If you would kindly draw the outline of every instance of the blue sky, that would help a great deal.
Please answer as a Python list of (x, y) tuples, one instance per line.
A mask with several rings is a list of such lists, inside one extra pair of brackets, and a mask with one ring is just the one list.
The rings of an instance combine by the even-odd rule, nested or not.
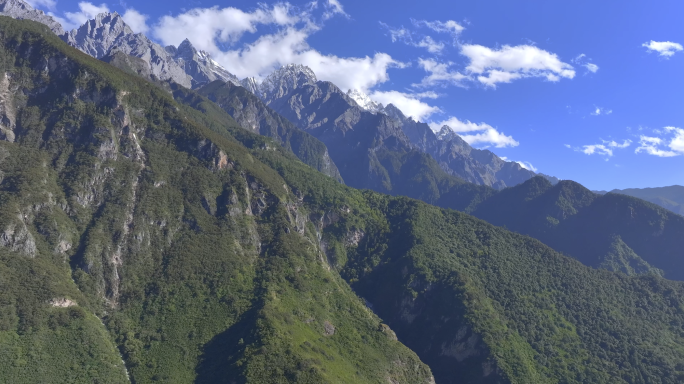
[(359, 88), (381, 103), (393, 102), (408, 114), (437, 127), (446, 122), (477, 148), (487, 148), (506, 159), (524, 162), (540, 172), (579, 182), (592, 189), (653, 187), (684, 183), (684, 49), (684, 29), (678, 26), (684, 3), (673, 1), (592, 1), (554, 2), (538, 0), (481, 2), (320, 0), (316, 2), (262, 3), (231, 1), (85, 3), (76, 1), (30, 0), (32, 4), (59, 17), (66, 25), (78, 25), (96, 12), (107, 9), (121, 13), (134, 28), (162, 44), (178, 44), (187, 36), (198, 48), (208, 50), (215, 59), (236, 75), (263, 77), (280, 65), (295, 62), (310, 65), (321, 80), (331, 80), (343, 89)]

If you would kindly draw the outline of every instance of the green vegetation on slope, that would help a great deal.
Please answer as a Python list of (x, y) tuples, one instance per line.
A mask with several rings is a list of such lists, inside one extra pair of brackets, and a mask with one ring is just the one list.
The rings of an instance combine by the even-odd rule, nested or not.
[(667, 278), (684, 281), (684, 218), (655, 205), (633, 197), (617, 194), (597, 195), (573, 181), (562, 181), (554, 186), (542, 177), (535, 177), (520, 185), (501, 191), (484, 201), (473, 210), (472, 214), (493, 224), (524, 234), (532, 236), (559, 251), (576, 258), (587, 265), (630, 274), (647, 273), (663, 274)]
[[(311, 174), (339, 185), (295, 159), (270, 139), (248, 133), (229, 119), (222, 125), (210, 125), (218, 120), (181, 105), (160, 89), (69, 48), (39, 24), (0, 18), (0, 69), (5, 75), (3, 109), (5, 141), (0, 143), (7, 156), (0, 168), (6, 177), (2, 180), (3, 284), (16, 284), (16, 289), (2, 290), (3, 331), (0, 352), (9, 356), (2, 368), (3, 377), (18, 378), (13, 382), (37, 382), (49, 375), (51, 382), (124, 382), (126, 377), (114, 344), (118, 347), (134, 382), (325, 382), (430, 382), (431, 372), (410, 350), (384, 332), (379, 319), (363, 305), (344, 281), (321, 260), (316, 228), (305, 208), (277, 173), (255, 158), (253, 151), (273, 152)], [(229, 134), (236, 131), (256, 148), (249, 151)], [(52, 300), (72, 299), (69, 309), (52, 308)]]
[[(119, 349), (133, 382), (364, 383), (429, 383), (433, 371), (437, 382), (494, 383), (676, 383), (684, 380), (684, 286), (655, 276), (632, 277), (588, 268), (534, 240), (493, 226), (462, 213), (441, 209), (410, 199), (353, 190), (303, 164), (271, 139), (248, 132), (220, 114), (199, 114), (197, 108), (182, 105), (160, 89), (68, 48), (38, 24), (0, 18), (0, 71), (11, 74), (2, 86), (14, 95), (2, 103), (7, 141), (0, 142), (5, 158), (0, 164), (3, 177), (0, 187), (0, 285), (0, 349), (3, 377), (17, 378), (14, 382), (37, 382), (49, 376), (52, 382), (126, 380), (114, 346)], [(461, 209), (473, 209), (477, 196), (460, 201)], [(573, 201), (561, 204), (562, 212), (581, 211)], [(418, 178), (424, 177), (419, 167), (404, 169)], [(64, 309), (53, 306), (71, 299), (76, 305)], [(390, 165), (393, 155), (377, 157)], [(625, 250), (616, 257), (624, 259), (630, 254)]]

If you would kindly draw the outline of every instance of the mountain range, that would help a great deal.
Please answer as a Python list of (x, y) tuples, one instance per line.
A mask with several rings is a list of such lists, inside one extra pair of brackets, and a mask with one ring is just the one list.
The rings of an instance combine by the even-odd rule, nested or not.
[[(425, 124), (408, 119), (396, 107), (367, 103), (360, 92), (344, 92), (330, 82), (318, 81), (311, 69), (296, 65), (285, 66), (261, 81), (234, 78), (189, 43), (162, 48), (142, 35), (131, 34), (118, 15), (100, 15), (74, 32), (59, 34), (49, 25), (0, 16), (0, 132), (0, 376), (10, 382), (335, 383), (681, 383), (684, 379), (684, 282), (684, 218), (647, 201), (614, 193), (599, 196), (575, 182), (537, 176), (484, 150), (473, 149), (447, 128), (436, 134)], [(28, 4), (14, 18), (41, 18)], [(95, 39), (106, 31), (113, 38)]]
[[(684, 186), (675, 185), (674, 186), (654, 188), (646, 188), (640, 189), (636, 188), (619, 190), (619, 189), (610, 190), (611, 193), (621, 194), (636, 197), (653, 203), (669, 210), (673, 212), (684, 216)], [(609, 193), (606, 191), (596, 191), (596, 193), (603, 194)]]

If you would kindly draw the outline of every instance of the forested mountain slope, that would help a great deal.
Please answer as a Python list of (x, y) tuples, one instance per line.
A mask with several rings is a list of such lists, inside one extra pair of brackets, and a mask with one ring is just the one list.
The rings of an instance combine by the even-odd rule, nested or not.
[(14, 382), (127, 382), (119, 352), (132, 382), (219, 383), (430, 383), (460, 383), (679, 383), (684, 377), (684, 285), (651, 275), (634, 277), (588, 268), (531, 238), (507, 231), (464, 214), (405, 198), (352, 189), (302, 163), (273, 140), (247, 131), (223, 114), (200, 113), (200, 107), (142, 81), (68, 47), (42, 25), (0, 17), (0, 71), (5, 75), (0, 103), (5, 141), (1, 141), (0, 229), (0, 376)]
[(611, 193), (622, 194), (639, 198), (651, 202), (676, 213), (684, 216), (684, 186), (676, 185), (672, 185), (674, 186), (651, 188), (633, 188), (621, 190), (617, 189), (609, 191)]
[(572, 181), (562, 181), (554, 186), (543, 177), (536, 177), (520, 185), (499, 192), (473, 210), (472, 214), (489, 222), (537, 238), (557, 250), (577, 258), (587, 265), (623, 272), (627, 274), (651, 273), (662, 274), (668, 279), (684, 280), (684, 218), (656, 205), (633, 197), (617, 194), (598, 195)]
[(68, 47), (42, 25), (2, 18), (0, 25), (0, 66), (5, 80), (2, 104), (7, 140), (0, 143), (4, 154), (2, 192), (2, 311), (0, 376), (14, 382), (126, 382), (119, 351), (134, 382), (192, 382), (243, 381), (258, 383), (281, 382), (430, 382), (430, 370), (409, 350), (399, 343), (336, 273), (321, 261), (318, 239), (322, 224), (280, 176), (229, 135), (230, 128), (246, 134), (256, 151), (277, 152), (284, 162), (328, 180), (290, 156), (266, 138), (249, 134), (234, 122), (217, 133), (202, 126), (165, 92)]

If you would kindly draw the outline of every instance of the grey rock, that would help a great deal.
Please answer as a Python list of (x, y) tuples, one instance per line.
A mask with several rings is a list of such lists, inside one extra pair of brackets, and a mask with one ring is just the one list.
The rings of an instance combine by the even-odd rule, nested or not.
[(439, 133), (435, 133), (427, 124), (416, 121), (403, 115), (401, 111), (390, 103), (384, 109), (384, 113), (400, 123), (402, 129), (412, 143), (425, 153), (431, 155), (445, 172), (472, 183), (489, 186), (499, 190), (511, 186), (519, 184), (535, 176), (534, 172), (526, 169), (516, 162), (505, 161), (488, 150), (481, 150), (473, 148), (448, 126), (443, 126)]
[(62, 38), (68, 43), (83, 52), (100, 59), (117, 51), (139, 58), (146, 62), (149, 67), (149, 72), (154, 79), (165, 81), (170, 80), (186, 87), (192, 87), (192, 78), (174, 60), (173, 56), (162, 46), (153, 42), (142, 34), (135, 34), (125, 23), (120, 15), (116, 13), (101, 13), (94, 19), (90, 20), (77, 29), (70, 32)]
[(253, 77), (249, 77), (240, 81), (240, 85), (242, 86), (252, 93), (256, 95), (258, 95), (259, 91), (259, 84), (255, 78)]
[(316, 76), (312, 70), (306, 66), (297, 64), (290, 64), (277, 70), (270, 75), (259, 85), (258, 96), (263, 99), (267, 105), (277, 99), (282, 98), (294, 90), (300, 89), (306, 85), (315, 85), (317, 81)]
[(65, 39), (68, 44), (77, 48), (83, 52), (89, 55), (99, 59), (109, 54), (113, 48), (120, 44), (126, 36), (135, 34), (130, 27), (126, 25), (122, 17), (117, 13), (101, 13), (96, 16), (96, 18), (88, 21), (80, 27), (71, 31), (67, 34)]
[(172, 54), (174, 59), (178, 64), (192, 79), (193, 89), (216, 80), (219, 80), (237, 85), (241, 85), (239, 79), (211, 58), (207, 52), (197, 50), (187, 38), (178, 47), (168, 46), (165, 49), (167, 53)]
[(61, 24), (52, 17), (44, 13), (43, 11), (34, 9), (31, 5), (21, 0), (0, 0), (0, 15), (11, 17), (17, 19), (22, 19), (35, 21), (47, 25), (53, 32), (59, 36), (64, 35), (65, 32)]

